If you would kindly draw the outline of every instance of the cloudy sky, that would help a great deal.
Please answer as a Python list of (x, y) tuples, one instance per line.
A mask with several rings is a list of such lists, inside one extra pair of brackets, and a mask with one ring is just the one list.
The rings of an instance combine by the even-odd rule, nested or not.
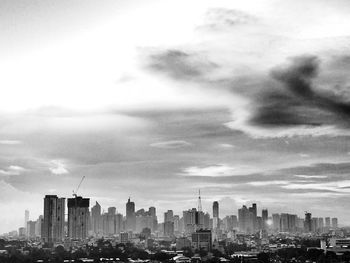
[(0, 208), (0, 232), (16, 229), (24, 223), (24, 209), (30, 209), (32, 220), (42, 213), (44, 194), (54, 194), (69, 198), (83, 175), (87, 176), (80, 189), (80, 194), (100, 202), (103, 207), (114, 206), (125, 215), (125, 203), (129, 195), (136, 203), (136, 209), (156, 205), (160, 218), (164, 210), (172, 209), (177, 213), (196, 206), (197, 191), (201, 188), (204, 210), (211, 211), (211, 202), (219, 200), (221, 215), (237, 214), (237, 207), (257, 201), (258, 208), (267, 207), (270, 212), (290, 212), (303, 216), (304, 211), (309, 211), (315, 216), (337, 216), (342, 224), (350, 223), (350, 212), (347, 205), (350, 192), (350, 75), (350, 3), (346, 0), (257, 0), (253, 1), (165, 0), (59, 0), (0, 0)]

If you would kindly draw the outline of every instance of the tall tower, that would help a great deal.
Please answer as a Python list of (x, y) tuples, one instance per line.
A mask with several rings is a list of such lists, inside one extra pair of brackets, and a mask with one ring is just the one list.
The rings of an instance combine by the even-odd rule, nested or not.
[(213, 229), (217, 229), (219, 226), (219, 205), (218, 201), (214, 201), (213, 204)]
[(64, 239), (65, 209), (65, 198), (58, 198), (57, 195), (46, 195), (44, 199), (44, 214), (42, 227), (41, 236), (44, 241), (49, 243), (58, 241), (62, 241)]
[(101, 207), (99, 203), (97, 201), (95, 205), (95, 206), (92, 207), (91, 212), (91, 223), (93, 234), (96, 236), (100, 236), (98, 235), (102, 233), (102, 222), (101, 211)]
[(199, 189), (198, 204), (198, 211), (201, 212), (202, 210), (201, 196), (200, 189)]
[(304, 230), (306, 232), (311, 232), (312, 230), (312, 226), (311, 213), (305, 212)]
[(135, 207), (135, 203), (130, 201), (130, 196), (126, 205), (126, 230), (129, 231), (135, 231), (136, 229), (136, 222)]
[(69, 198), (68, 201), (68, 237), (75, 239), (80, 239), (78, 240), (84, 239), (88, 237), (88, 230), (90, 213), (89, 212), (89, 206), (90, 198), (83, 198), (80, 196), (76, 196), (73, 198)]

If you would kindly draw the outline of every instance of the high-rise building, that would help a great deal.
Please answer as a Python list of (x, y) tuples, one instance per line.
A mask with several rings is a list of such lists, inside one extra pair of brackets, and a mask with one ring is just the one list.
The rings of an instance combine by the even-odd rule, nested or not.
[(136, 220), (135, 207), (135, 203), (130, 201), (130, 198), (129, 198), (127, 203), (126, 204), (126, 230), (129, 231), (135, 231), (136, 229)]
[(35, 233), (36, 221), (31, 221), (31, 220), (27, 222), (26, 233), (27, 231), (27, 237), (31, 238), (35, 238), (36, 237)]
[(58, 198), (57, 195), (46, 195), (44, 199), (44, 214), (41, 232), (41, 236), (44, 241), (49, 243), (58, 241), (62, 241), (64, 238), (65, 211), (65, 198)]
[(214, 201), (213, 204), (213, 229), (215, 230), (219, 228), (219, 205), (218, 201)]
[(26, 228), (27, 227), (27, 223), (29, 220), (29, 210), (25, 210), (24, 226)]
[(330, 228), (331, 226), (331, 222), (330, 217), (326, 217), (325, 220), (325, 226), (326, 228)]
[(337, 227), (338, 229), (338, 218), (332, 218), (332, 228), (336, 229)]
[(257, 206), (254, 202), (250, 208), (249, 206), (249, 210), (251, 214), (250, 213), (251, 218), (252, 230), (253, 232), (257, 231)]
[(80, 240), (88, 238), (89, 219), (90, 215), (89, 211), (89, 207), (90, 199), (88, 198), (84, 198), (80, 196), (76, 196), (73, 198), (69, 198), (68, 201), (68, 238)]
[(280, 215), (275, 213), (276, 214), (272, 214), (273, 230), (273, 231), (278, 232), (280, 231)]
[(91, 226), (92, 232), (94, 236), (98, 236), (102, 234), (102, 223), (101, 208), (100, 204), (97, 201), (94, 206), (91, 209)]
[(192, 233), (192, 246), (196, 249), (200, 250), (203, 249), (207, 251), (211, 251), (212, 247), (212, 235), (211, 230), (198, 230), (194, 233)]
[(41, 214), (37, 220), (36, 219), (35, 230), (35, 236), (37, 237), (41, 237), (41, 231), (43, 223), (43, 217)]
[(312, 226), (311, 213), (306, 212), (305, 214), (304, 227), (304, 231), (307, 232), (311, 232), (312, 230)]
[(168, 211), (164, 213), (164, 222), (173, 222), (174, 220), (173, 210), (168, 210)]
[(149, 207), (148, 213), (150, 214), (148, 215), (155, 217), (156, 215), (156, 208), (154, 207)]
[(267, 209), (263, 209), (262, 212), (262, 227), (263, 229), (267, 229), (268, 227), (268, 211)]

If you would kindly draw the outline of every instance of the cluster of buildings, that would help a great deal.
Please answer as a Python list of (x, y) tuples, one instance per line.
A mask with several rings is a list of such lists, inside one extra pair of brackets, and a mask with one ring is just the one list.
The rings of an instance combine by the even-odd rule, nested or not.
[(181, 215), (174, 214), (173, 210), (165, 211), (162, 222), (158, 222), (156, 208), (152, 206), (147, 209), (135, 210), (135, 203), (128, 199), (125, 208), (125, 215), (117, 211), (116, 207), (109, 207), (105, 213), (98, 201), (90, 208), (90, 199), (75, 195), (71, 198), (61, 198), (55, 195), (45, 195), (43, 214), (35, 221), (29, 220), (29, 211), (25, 211), (25, 227), (19, 229), (19, 235), (29, 238), (39, 238), (46, 243), (62, 242), (66, 240), (86, 240), (90, 238), (118, 238), (120, 242), (125, 243), (136, 237), (147, 240), (153, 238), (161, 238), (169, 240), (175, 240), (179, 247), (184, 246), (211, 249), (213, 242), (228, 239), (234, 240), (240, 235), (260, 234), (261, 238), (266, 238), (268, 234), (285, 232), (290, 233), (314, 233), (321, 234), (338, 227), (338, 218), (327, 218), (312, 217), (311, 213), (305, 212), (305, 219), (289, 213), (273, 214), (270, 217), (267, 209), (262, 209), (259, 215), (256, 203), (248, 207), (244, 205), (238, 211), (238, 215), (230, 215), (220, 218), (219, 209), (219, 202), (215, 201), (212, 206), (212, 214), (202, 211), (200, 195), (198, 201), (198, 207), (183, 211)]

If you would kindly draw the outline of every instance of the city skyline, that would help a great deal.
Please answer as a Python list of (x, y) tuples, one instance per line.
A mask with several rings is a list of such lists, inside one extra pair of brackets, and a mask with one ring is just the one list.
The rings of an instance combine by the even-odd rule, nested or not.
[(349, 129), (350, 111), (350, 27), (350, 2), (345, 0), (310, 0), (299, 2), (288, 0), (191, 0), (100, 1), (94, 0), (50, 0), (30, 2), (23, 0), (0, 0), (0, 88), (0, 234), (23, 226), (23, 211), (29, 209), (32, 220), (42, 214), (42, 197), (47, 194), (68, 197), (76, 190), (82, 177), (86, 177), (78, 192), (78, 196), (89, 196), (92, 205), (97, 201), (104, 207), (123, 208), (129, 196), (136, 202), (136, 208), (155, 206), (159, 216), (171, 208), (177, 214), (185, 207), (197, 207), (197, 190), (201, 189), (203, 211), (212, 211), (213, 200), (220, 203), (220, 217), (235, 213), (244, 205), (257, 204), (258, 208), (267, 207), (270, 214), (276, 211), (302, 215), (305, 210), (319, 216), (335, 215), (343, 225), (350, 225), (350, 212), (347, 208), (350, 191), (350, 133)]

